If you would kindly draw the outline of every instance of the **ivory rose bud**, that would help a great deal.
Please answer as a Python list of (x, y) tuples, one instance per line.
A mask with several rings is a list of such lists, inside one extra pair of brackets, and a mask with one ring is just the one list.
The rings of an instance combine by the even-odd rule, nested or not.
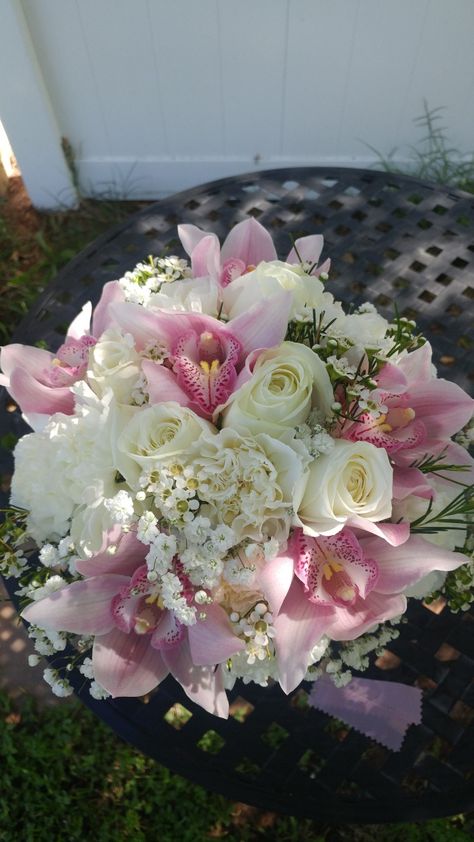
[(279, 347), (262, 352), (257, 358), (250, 379), (232, 395), (224, 414), (223, 426), (232, 428), (244, 434), (249, 433), (255, 435), (262, 432), (281, 439), (282, 434), (305, 421), (313, 408), (320, 410), (323, 417), (329, 415), (334, 398), (331, 382), (324, 363), (320, 359), (309, 347), (293, 342), (283, 342)]
[(383, 448), (378, 448), (366, 442), (353, 443), (338, 439), (329, 455), (321, 455), (313, 461), (297, 492), (295, 502), (296, 520), (306, 534), (315, 536), (337, 534), (347, 523), (363, 527), (363, 521), (376, 522), (389, 518), (392, 511), (392, 489), (393, 471), (386, 452)]
[[(262, 262), (253, 271), (248, 272), (232, 281), (223, 291), (224, 308), (230, 319), (248, 311), (252, 305), (264, 298), (271, 298), (283, 290), (287, 290), (293, 293), (293, 304), (290, 314), (290, 318), (304, 311), (305, 307), (326, 311), (326, 315), (336, 307), (339, 314), (344, 315), (341, 305), (335, 303), (332, 295), (324, 291), (324, 287), (320, 280), (304, 273), (300, 266), (289, 264), (277, 260), (269, 262)], [(331, 318), (338, 314), (334, 313)]]
[(138, 380), (140, 372), (140, 355), (136, 352), (133, 337), (129, 334), (124, 334), (120, 331), (113, 329), (108, 329), (102, 335), (100, 339), (89, 352), (89, 361), (88, 380), (92, 389), (101, 399), (107, 388), (111, 388), (118, 403), (128, 403)]
[(155, 469), (163, 460), (169, 462), (173, 459), (178, 460), (188, 454), (192, 446), (204, 431), (209, 431), (215, 429), (210, 424), (196, 415), (193, 411), (174, 402), (164, 402), (146, 408), (137, 412), (124, 428), (117, 441), (117, 465), (118, 469), (130, 485), (134, 485), (143, 471)]

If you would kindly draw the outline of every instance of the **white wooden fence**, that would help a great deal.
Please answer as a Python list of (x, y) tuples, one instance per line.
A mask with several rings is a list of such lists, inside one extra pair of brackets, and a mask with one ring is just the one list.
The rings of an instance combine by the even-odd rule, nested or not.
[(466, 154), (474, 147), (474, 2), (468, 0), (163, 0), (0, 0), (0, 115), (34, 202), (43, 207), (75, 203), (75, 194), (61, 148), (61, 137), (66, 137), (74, 150), (82, 190), (87, 194), (102, 193), (152, 198), (210, 179), (254, 169), (292, 165), (334, 163), (369, 167), (377, 158), (367, 143), (386, 155), (396, 146), (399, 161), (409, 158), (409, 146), (421, 137), (413, 119), (423, 111), (423, 98), (431, 107), (444, 106), (443, 118), (453, 145)]

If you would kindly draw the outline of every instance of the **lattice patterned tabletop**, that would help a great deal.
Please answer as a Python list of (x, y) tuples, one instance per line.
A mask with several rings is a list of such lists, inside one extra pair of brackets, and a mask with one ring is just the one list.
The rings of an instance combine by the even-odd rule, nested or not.
[[(172, 769), (231, 798), (296, 815), (345, 822), (407, 821), (474, 810), (474, 611), (455, 616), (445, 609), (437, 613), (416, 602), (410, 609), (399, 639), (391, 643), (383, 662), (370, 668), (369, 676), (421, 686), (425, 690), (423, 724), (410, 728), (402, 750), (396, 754), (311, 708), (304, 688), (286, 697), (278, 687), (266, 688), (240, 684), (233, 692), (229, 721), (218, 720), (191, 703), (174, 680), (167, 679), (146, 703), (135, 699), (96, 702), (76, 684), (79, 696), (121, 736)], [(86, 300), (97, 301), (104, 282), (119, 277), (150, 253), (181, 253), (175, 230), (178, 222), (193, 223), (223, 238), (232, 225), (252, 214), (272, 232), (279, 255), (288, 253), (291, 235), (322, 233), (326, 239), (323, 257), (332, 257), (330, 291), (347, 305), (371, 300), (385, 317), (393, 318), (395, 302), (400, 313), (414, 319), (433, 344), (438, 372), (468, 389), (474, 373), (469, 371), (472, 332), (469, 306), (474, 296), (472, 277), (474, 262), (474, 196), (397, 175), (350, 169), (305, 168), (262, 172), (213, 182), (157, 202), (95, 241), (72, 261), (42, 295), (15, 335), (15, 340), (31, 343), (43, 339), (53, 350), (59, 346), (68, 323)], [(2, 413), (3, 429), (25, 431), (18, 413)]]

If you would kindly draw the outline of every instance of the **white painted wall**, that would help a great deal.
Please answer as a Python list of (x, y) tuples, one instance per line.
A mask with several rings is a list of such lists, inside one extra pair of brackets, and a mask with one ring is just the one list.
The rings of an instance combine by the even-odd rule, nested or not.
[[(470, 0), (400, 0), (390, 3), (383, 0), (0, 0), (0, 45), (19, 37), (4, 9), (14, 6), (24, 15), (31, 58), (43, 90), (43, 103), (58, 136), (66, 136), (75, 150), (83, 191), (152, 198), (211, 179), (262, 167), (329, 163), (370, 166), (376, 158), (367, 143), (386, 155), (397, 145), (399, 160), (409, 157), (409, 146), (421, 137), (412, 120), (423, 111), (423, 98), (433, 107), (446, 106), (443, 116), (452, 144), (465, 154), (474, 148), (474, 3)], [(25, 174), (36, 168), (52, 137), (37, 146), (38, 130), (31, 135), (24, 102), (29, 90), (19, 91), (11, 72), (7, 79), (0, 74), (0, 115)], [(51, 170), (43, 163), (39, 187), (30, 180), (30, 193), (38, 204), (45, 191), (54, 192)], [(16, 114), (12, 114), (11, 89), (15, 89)]]

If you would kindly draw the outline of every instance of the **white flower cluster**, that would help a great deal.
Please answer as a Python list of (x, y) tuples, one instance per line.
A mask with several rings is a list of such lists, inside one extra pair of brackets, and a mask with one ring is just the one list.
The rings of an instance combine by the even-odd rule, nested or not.
[(126, 272), (119, 282), (125, 294), (126, 300), (145, 306), (149, 305), (153, 294), (159, 292), (163, 284), (167, 284), (188, 278), (192, 275), (188, 262), (176, 256), (170, 256), (161, 258), (150, 257), (148, 263), (138, 263), (132, 271)]
[(72, 695), (73, 691), (73, 687), (68, 680), (60, 676), (60, 674), (57, 670), (50, 668), (46, 668), (43, 673), (44, 679), (51, 689), (54, 694), (59, 697), (66, 697)]
[(94, 675), (93, 663), (91, 658), (85, 657), (79, 668), (79, 672), (88, 679), (90, 679), (89, 692), (92, 697), (97, 700), (102, 700), (110, 697), (108, 691), (104, 688), (95, 680)]
[(42, 656), (46, 656), (51, 655), (58, 651), (64, 651), (67, 643), (67, 635), (63, 632), (59, 632), (49, 629), (40, 628), (32, 624), (28, 627), (28, 635), (34, 642), (34, 649)]

